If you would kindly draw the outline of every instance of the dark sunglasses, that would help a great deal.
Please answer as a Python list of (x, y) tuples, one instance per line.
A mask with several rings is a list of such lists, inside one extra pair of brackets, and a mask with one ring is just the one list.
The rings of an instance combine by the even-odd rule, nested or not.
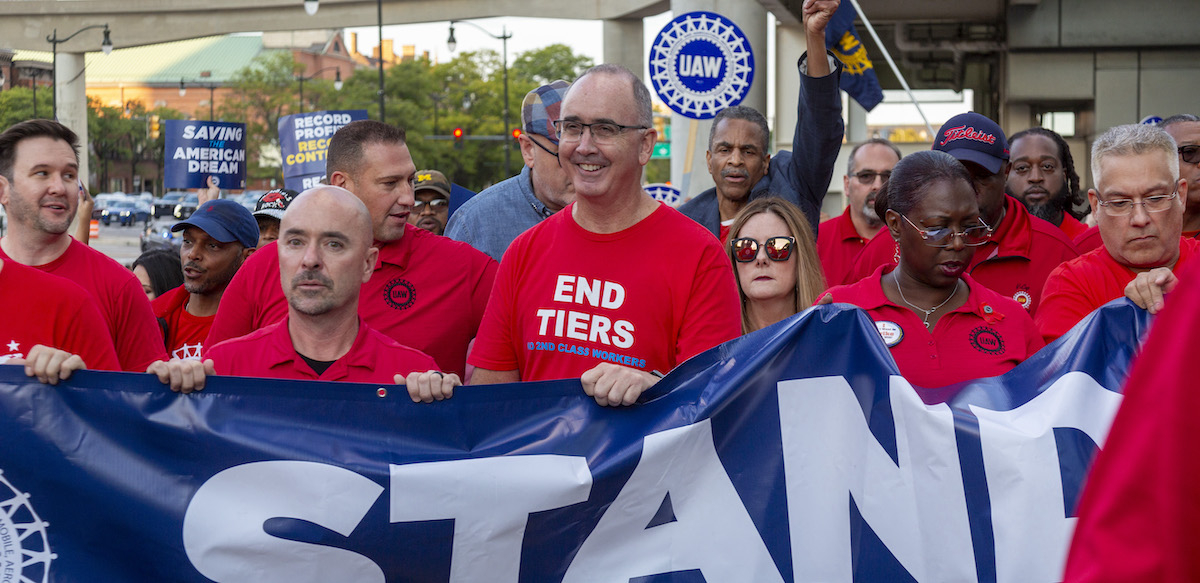
[[(770, 237), (762, 244), (765, 248), (767, 256), (771, 261), (788, 261), (795, 243), (794, 237), (786, 236)], [(753, 262), (757, 257), (760, 244), (757, 240), (750, 238), (738, 238), (731, 241), (734, 259), (738, 262)]]
[(1200, 163), (1200, 145), (1190, 145), (1186, 146), (1178, 147), (1178, 153), (1183, 162), (1190, 164)]
[(874, 183), (877, 177), (881, 178), (885, 183), (890, 177), (892, 171), (886, 171), (876, 172), (868, 170), (864, 170), (852, 175), (857, 178), (860, 183), (864, 185), (869, 185)]

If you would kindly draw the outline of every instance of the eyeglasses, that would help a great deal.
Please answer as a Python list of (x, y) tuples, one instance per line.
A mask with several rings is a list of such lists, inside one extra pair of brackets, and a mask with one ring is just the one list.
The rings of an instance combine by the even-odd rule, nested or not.
[(1188, 145), (1177, 148), (1179, 155), (1183, 162), (1190, 164), (1200, 163), (1200, 145)]
[(556, 158), (559, 156), (557, 152), (552, 151), (531, 136), (530, 135), (529, 140), (548, 154)]
[(1099, 200), (1099, 205), (1104, 208), (1109, 215), (1116, 216), (1124, 216), (1130, 214), (1136, 205), (1143, 205), (1147, 212), (1162, 212), (1170, 209), (1172, 205), (1172, 201), (1178, 197), (1177, 190), (1169, 195), (1155, 195), (1146, 197), (1139, 201), (1128, 199)]
[[(795, 238), (788, 236), (779, 236), (769, 238), (761, 244), (765, 247), (767, 257), (773, 261), (781, 262), (788, 260), (795, 244)], [(734, 259), (738, 262), (748, 263), (757, 259), (760, 243), (752, 238), (738, 238), (731, 241)]]
[(607, 122), (585, 123), (567, 120), (557, 120), (553, 122), (560, 142), (575, 142), (581, 140), (586, 127), (590, 130), (593, 141), (597, 143), (606, 143), (614, 139), (623, 132), (630, 130), (645, 130), (650, 128), (645, 126), (628, 126)]
[(965, 246), (979, 246), (985, 244), (989, 239), (993, 230), (985, 224), (969, 227), (960, 232), (955, 232), (952, 228), (922, 229), (901, 213), (902, 218), (920, 234), (926, 245), (934, 247), (944, 248), (950, 246), (954, 237), (961, 237)]
[(427, 201), (416, 200), (413, 205), (413, 210), (418, 211), (427, 205), (432, 209), (436, 211), (437, 210), (448, 205), (448, 200), (439, 198)]
[(867, 185), (874, 184), (876, 177), (880, 177), (885, 183), (890, 177), (892, 171), (887, 171), (877, 172), (868, 170), (864, 170), (852, 175), (862, 184)]

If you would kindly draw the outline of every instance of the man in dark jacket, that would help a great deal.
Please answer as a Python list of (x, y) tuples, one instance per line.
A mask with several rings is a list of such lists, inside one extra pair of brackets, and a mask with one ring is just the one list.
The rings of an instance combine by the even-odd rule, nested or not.
[[(694, 197), (678, 209), (698, 222), (724, 242), (727, 238), (728, 226), (737, 212), (751, 200), (767, 196), (779, 196), (799, 206), (808, 218), (815, 238), (821, 203), (829, 185), (844, 132), (841, 114), (840, 82), (841, 64), (824, 47), (825, 28), (838, 4), (834, 2), (806, 18), (807, 53), (797, 62), (801, 83), (798, 98), (797, 122), (793, 142), (796, 152), (780, 151), (773, 158), (768, 152), (769, 130), (763, 115), (751, 107), (738, 106), (725, 109), (713, 119), (706, 158), (716, 186)], [(808, 55), (822, 55), (826, 58), (809, 60)]]

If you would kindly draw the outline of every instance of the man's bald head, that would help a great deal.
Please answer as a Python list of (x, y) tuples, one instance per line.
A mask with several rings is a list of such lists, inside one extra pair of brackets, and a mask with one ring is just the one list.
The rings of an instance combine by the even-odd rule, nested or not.
[(291, 202), (281, 221), (278, 245), (282, 285), (292, 310), (308, 316), (319, 316), (335, 310), (344, 315), (356, 310), (359, 288), (372, 274), (378, 250), (372, 247), (373, 236), (371, 217), (364, 203), (350, 191), (337, 186), (321, 185), (303, 192)]

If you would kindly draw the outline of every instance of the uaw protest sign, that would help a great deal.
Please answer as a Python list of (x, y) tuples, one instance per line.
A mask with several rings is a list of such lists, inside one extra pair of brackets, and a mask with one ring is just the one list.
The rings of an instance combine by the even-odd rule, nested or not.
[(1119, 390), (1149, 317), (1123, 299), (1093, 314), (1073, 331), (1003, 377), (971, 382), (948, 403), (926, 404), (901, 376), (866, 313), (845, 305), (822, 306), (699, 355), (674, 370), (634, 407), (606, 409), (584, 395), (577, 380), (460, 388), (449, 401), (414, 405), (402, 387), (217, 377), (200, 394), (174, 395), (149, 375), (82, 371), (56, 387), (29, 381), (18, 366), (0, 366), (0, 581), (361, 582), (640, 582), (1058, 581), (1083, 477), (1121, 401)]
[(175, 189), (194, 189), (207, 187), (207, 177), (215, 177), (219, 187), (226, 189), (244, 189), (247, 182), (245, 124), (240, 123), (190, 120), (164, 120), (165, 151), (164, 160), (164, 187)]
[(318, 185), (326, 174), (326, 154), (329, 141), (337, 130), (353, 121), (368, 119), (367, 110), (348, 110), (346, 111), (321, 111), (289, 115), (280, 118), (278, 126), (280, 148), (283, 162), (284, 187), (299, 192)]

